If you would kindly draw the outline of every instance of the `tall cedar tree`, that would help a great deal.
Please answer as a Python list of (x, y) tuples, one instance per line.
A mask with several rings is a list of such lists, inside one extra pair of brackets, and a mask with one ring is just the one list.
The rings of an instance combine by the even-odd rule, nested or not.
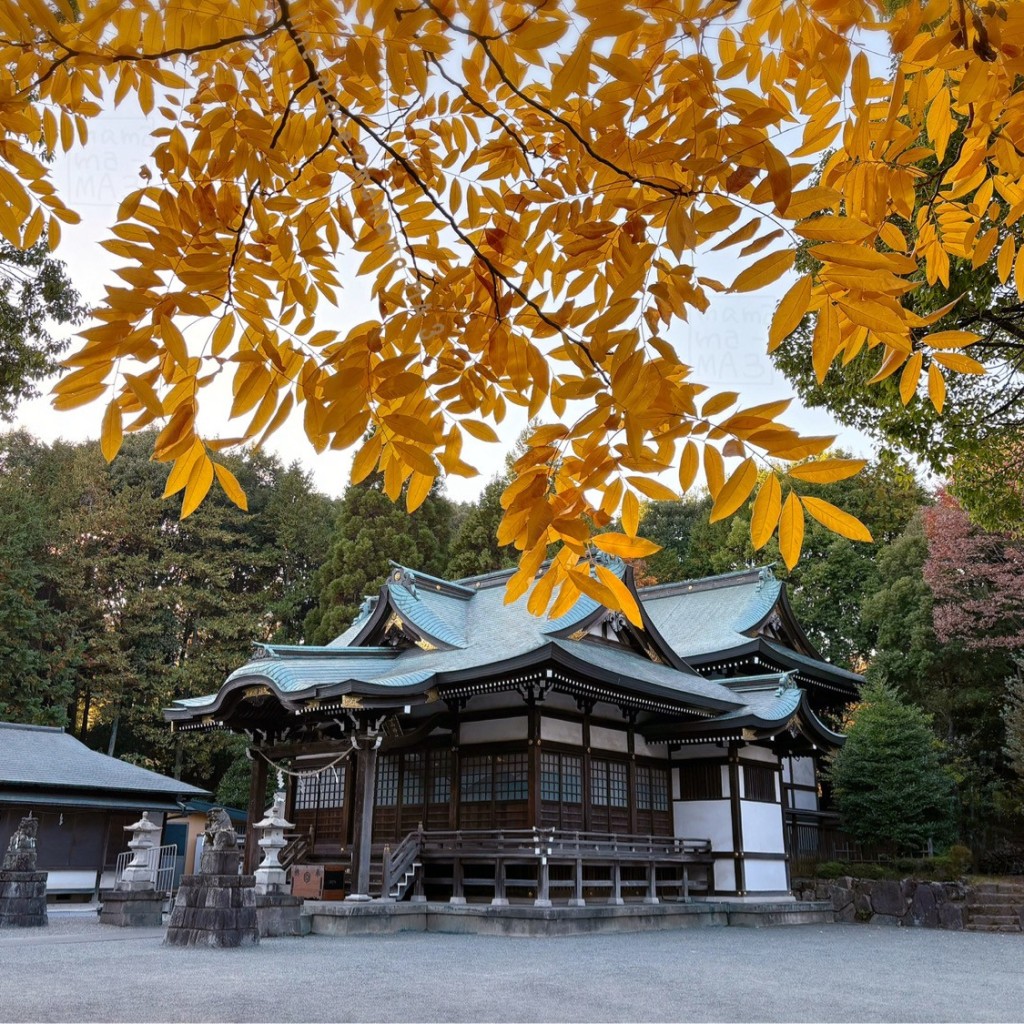
[[(226, 737), (183, 740), (179, 750), (159, 712), (173, 698), (209, 692), (245, 657), (253, 640), (298, 640), (312, 594), (310, 578), (328, 546), (332, 501), (312, 491), (307, 476), (256, 453), (230, 460), (250, 495), (250, 511), (245, 514), (220, 494), (182, 523), (174, 503), (162, 499), (168, 470), (149, 458), (150, 437), (131, 438), (109, 467), (90, 444), (40, 444), (21, 434), (5, 439), (0, 486), (0, 510), (22, 495), (31, 498), (42, 543), (26, 546), (26, 566), (34, 575), (36, 611), (48, 615), (65, 648), (63, 667), (46, 662), (18, 679), (16, 716), (26, 721), (63, 720), (90, 745), (164, 771), (182, 770), (193, 782), (214, 783), (238, 746)], [(0, 571), (0, 607), (17, 598), (19, 583)]]
[(502, 492), (507, 484), (507, 478), (497, 477), (487, 484), (476, 501), (470, 505), (453, 538), (447, 562), (447, 576), (453, 579), (478, 575), (512, 567), (517, 560), (514, 548), (499, 545), (496, 536), (503, 512), (500, 502)]
[(381, 477), (375, 476), (363, 484), (348, 487), (340, 503), (328, 556), (317, 574), (318, 603), (306, 619), (306, 638), (312, 644), (326, 644), (344, 631), (356, 617), (365, 596), (375, 594), (388, 573), (390, 559), (438, 577), (445, 574), (451, 537), (452, 505), (443, 495), (434, 491), (411, 516), (384, 494)]
[(845, 828), (861, 842), (886, 847), (898, 854), (914, 854), (926, 848), (929, 839), (941, 846), (953, 839), (952, 779), (940, 763), (937, 743), (928, 718), (920, 709), (903, 701), (896, 689), (876, 683), (865, 686), (859, 702), (848, 712), (846, 743), (832, 756), (828, 768), (834, 798)]

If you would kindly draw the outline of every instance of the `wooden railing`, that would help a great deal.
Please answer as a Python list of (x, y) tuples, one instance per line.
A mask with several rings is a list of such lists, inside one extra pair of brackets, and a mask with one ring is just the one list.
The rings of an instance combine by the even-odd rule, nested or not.
[(822, 862), (829, 861), (856, 862), (876, 860), (880, 855), (879, 851), (864, 846), (839, 827), (839, 814), (824, 811), (791, 810), (786, 812), (784, 822), (787, 850), (792, 862)]
[[(463, 901), (466, 887), (493, 887), (494, 902), (505, 902), (507, 890), (519, 888), (535, 892), (535, 905), (550, 905), (551, 888), (570, 888), (570, 901), (583, 906), (585, 889), (608, 888), (612, 903), (621, 903), (623, 889), (643, 889), (646, 902), (659, 902), (659, 890), (671, 886), (685, 900), (689, 899), (689, 867), (696, 864), (706, 867), (708, 893), (713, 891), (713, 864), (710, 840), (702, 839), (531, 828), (533, 829), (424, 831), (411, 832), (395, 849), (385, 848), (382, 877), (382, 896), (390, 898), (395, 882), (401, 880), (418, 860), (423, 864), (451, 864), (452, 900)], [(493, 876), (467, 876), (465, 867), (482, 865), (493, 866)], [(554, 865), (570, 866), (570, 878), (552, 878), (550, 869)], [(509, 877), (508, 867), (527, 867), (527, 877)], [(643, 870), (642, 879), (623, 877), (622, 869)], [(423, 881), (422, 870), (416, 878), (417, 896), (422, 897)], [(682, 876), (668, 879), (658, 876), (669, 868)]]
[(297, 863), (302, 863), (308, 858), (312, 849), (312, 837), (311, 832), (286, 833), (287, 844), (281, 851), (279, 858), (281, 865), (286, 869)]
[[(385, 845), (383, 852), (381, 894), (384, 899), (392, 898), (392, 891), (396, 884), (401, 882), (421, 855), (424, 843), (422, 828), (408, 834), (393, 851), (389, 845)], [(397, 895), (399, 899), (405, 894), (401, 890)]]

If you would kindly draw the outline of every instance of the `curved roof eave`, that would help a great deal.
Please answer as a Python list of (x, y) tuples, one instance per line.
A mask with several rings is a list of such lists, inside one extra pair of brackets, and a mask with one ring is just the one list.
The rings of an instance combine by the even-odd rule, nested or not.
[(859, 687), (864, 681), (864, 677), (858, 674), (774, 643), (758, 636), (751, 639), (748, 643), (729, 649), (688, 656), (687, 660), (692, 665), (701, 666), (757, 654), (778, 660), (786, 668), (802, 670), (805, 675), (817, 673), (833, 682), (841, 682), (854, 687)]

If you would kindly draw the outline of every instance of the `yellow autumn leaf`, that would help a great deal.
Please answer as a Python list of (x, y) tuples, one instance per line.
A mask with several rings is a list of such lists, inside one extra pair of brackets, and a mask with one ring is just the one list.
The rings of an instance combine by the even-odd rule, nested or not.
[(628, 536), (635, 538), (639, 527), (639, 502), (635, 494), (628, 490), (624, 494), (621, 513), (621, 520), (623, 528)]
[(907, 361), (902, 372), (899, 387), (901, 400), (905, 406), (912, 400), (917, 391), (919, 384), (923, 358), (922, 352), (917, 351)]
[(941, 371), (935, 363), (930, 363), (928, 371), (928, 390), (930, 399), (936, 411), (941, 414), (944, 407), (946, 395), (946, 386), (944, 378)]
[(661, 550), (661, 546), (643, 538), (614, 533), (595, 534), (591, 542), (598, 549), (619, 558), (624, 559), (644, 558)]
[(779, 524), (779, 549), (787, 568), (792, 570), (799, 560), (804, 534), (804, 518), (803, 509), (795, 492), (790, 492), (783, 506)]
[(187, 518), (198, 508), (208, 493), (214, 478), (214, 471), (213, 464), (209, 457), (203, 451), (194, 463), (185, 488), (181, 511), (181, 519)]
[(795, 330), (808, 310), (812, 294), (812, 280), (810, 275), (804, 275), (788, 290), (776, 309), (773, 315), (769, 331), (768, 352), (774, 352), (782, 342), (787, 337)]
[(218, 482), (231, 502), (243, 511), (248, 511), (247, 497), (239, 482), (232, 472), (224, 465), (220, 463), (213, 463), (213, 468)]
[(725, 480), (725, 469), (722, 457), (718, 450), (711, 445), (706, 445), (704, 449), (704, 471), (709, 492), (713, 499), (717, 499)]
[(643, 617), (638, 603), (629, 588), (613, 572), (598, 563), (595, 568), (599, 580), (613, 596), (619, 610), (623, 612), (631, 623), (638, 628), (644, 628)]
[(984, 375), (986, 371), (984, 365), (972, 358), (961, 353), (944, 351), (934, 353), (932, 357), (934, 361), (956, 372), (980, 375)]
[(762, 288), (778, 279), (793, 266), (796, 254), (795, 250), (790, 249), (772, 253), (760, 259), (740, 273), (735, 280), (729, 290), (733, 292), (753, 291)]
[(811, 461), (789, 467), (787, 471), (790, 476), (807, 481), (822, 484), (833, 483), (853, 476), (860, 472), (868, 462), (862, 459), (823, 459)]
[(687, 440), (683, 448), (679, 468), (679, 479), (681, 491), (686, 492), (694, 483), (699, 466), (699, 457), (697, 448), (693, 440)]
[(121, 412), (116, 400), (112, 400), (107, 407), (103, 418), (100, 442), (102, 454), (108, 463), (112, 462), (120, 449), (123, 438)]
[(713, 523), (731, 515), (747, 500), (757, 482), (757, 470), (753, 459), (748, 457), (741, 462), (717, 492), (710, 515), (709, 521)]
[(770, 539), (780, 519), (782, 508), (780, 483), (774, 472), (769, 472), (759, 487), (752, 507), (750, 529), (751, 542), (755, 550), (760, 550)]
[(869, 530), (855, 517), (847, 513), (830, 503), (819, 498), (804, 496), (800, 500), (807, 512), (820, 523), (832, 532), (851, 540), (862, 542), (872, 542), (873, 539)]

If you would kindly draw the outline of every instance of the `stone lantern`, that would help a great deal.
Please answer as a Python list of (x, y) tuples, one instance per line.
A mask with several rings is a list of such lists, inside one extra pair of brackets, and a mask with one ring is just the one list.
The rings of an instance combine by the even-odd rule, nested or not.
[(287, 886), (286, 870), (281, 864), (279, 859), (280, 853), (287, 844), (284, 831), (295, 827), (284, 818), (285, 793), (280, 790), (275, 793), (273, 805), (267, 810), (263, 819), (253, 826), (261, 834), (257, 844), (264, 852), (264, 858), (255, 873), (257, 894), (280, 893), (286, 892)]
[(161, 827), (150, 821), (148, 811), (144, 811), (141, 819), (124, 828), (133, 835), (127, 846), (133, 851), (132, 859), (125, 869), (123, 876), (116, 884), (117, 889), (127, 891), (155, 890), (159, 865), (157, 853)]

